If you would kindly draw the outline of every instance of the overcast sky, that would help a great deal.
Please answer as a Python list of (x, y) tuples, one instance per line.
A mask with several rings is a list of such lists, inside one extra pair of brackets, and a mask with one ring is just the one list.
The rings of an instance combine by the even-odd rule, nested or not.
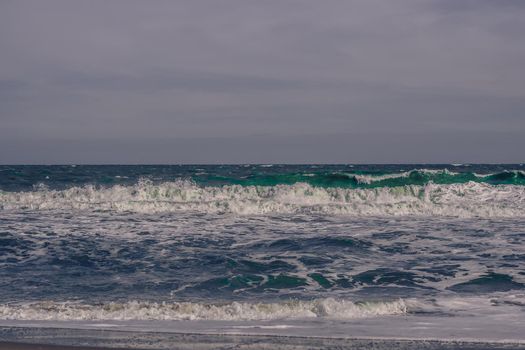
[(0, 0), (0, 163), (276, 163), (525, 162), (525, 1), (521, 0), (321, 0), (208, 0), (167, 1), (97, 0)]

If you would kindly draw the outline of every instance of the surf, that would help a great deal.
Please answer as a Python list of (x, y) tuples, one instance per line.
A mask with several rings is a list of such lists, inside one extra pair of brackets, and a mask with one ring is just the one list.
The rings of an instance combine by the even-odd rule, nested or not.
[(182, 179), (170, 182), (157, 183), (142, 179), (137, 184), (105, 187), (93, 185), (77, 186), (62, 190), (54, 190), (41, 185), (32, 191), (10, 192), (0, 192), (0, 210), (93, 210), (148, 213), (171, 212), (194, 212), (220, 214), (256, 215), (279, 214), (307, 214), (369, 216), (446, 216), (467, 218), (474, 217), (525, 217), (525, 186), (515, 185), (493, 185), (471, 181), (465, 183), (412, 185), (370, 188), (319, 187), (306, 183), (296, 183), (291, 185), (257, 186), (226, 185), (222, 186), (203, 186), (191, 181)]
[(270, 303), (257, 303), (237, 302), (221, 303), (177, 302), (155, 302), (145, 301), (111, 302), (95, 304), (88, 304), (80, 302), (57, 302), (47, 301), (0, 305), (0, 320), (77, 320), (222, 320), (238, 321), (243, 320), (262, 320), (316, 318), (320, 317), (329, 318), (348, 319), (389, 315), (399, 315), (407, 313), (409, 302), (402, 300), (367, 302), (354, 302), (347, 300), (337, 300), (333, 298), (325, 298), (307, 301), (293, 300)]

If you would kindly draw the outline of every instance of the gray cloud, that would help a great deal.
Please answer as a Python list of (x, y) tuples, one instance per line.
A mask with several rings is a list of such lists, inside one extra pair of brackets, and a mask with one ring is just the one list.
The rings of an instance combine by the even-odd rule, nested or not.
[(8, 1), (0, 2), (0, 163), (93, 162), (306, 162), (522, 162), (525, 130), (525, 51), (521, 33), (525, 32), (525, 7), (520, 0), (444, 0), (358, 1), (270, 0), (186, 1), (80, 0)]

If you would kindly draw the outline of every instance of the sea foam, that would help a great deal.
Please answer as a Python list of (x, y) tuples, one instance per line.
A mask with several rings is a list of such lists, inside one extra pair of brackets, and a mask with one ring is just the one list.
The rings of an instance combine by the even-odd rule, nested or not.
[(233, 302), (222, 304), (211, 304), (187, 302), (160, 302), (132, 301), (121, 303), (112, 302), (97, 304), (88, 304), (72, 302), (54, 302), (48, 301), (0, 305), (0, 319), (9, 320), (150, 320), (263, 320), (310, 318), (323, 317), (341, 319), (348, 319), (387, 315), (396, 315), (408, 313), (410, 303), (401, 299), (387, 302), (371, 302), (355, 303), (351, 301), (326, 298), (309, 301), (294, 300), (285, 302), (267, 303), (255, 303)]
[(40, 210), (58, 209), (69, 210), (103, 210), (126, 211), (146, 213), (193, 211), (211, 213), (226, 213), (256, 215), (263, 214), (290, 214), (294, 213), (369, 216), (400, 216), (404, 215), (470, 217), (525, 217), (525, 186), (511, 185), (492, 185), (474, 182), (444, 185), (430, 183), (424, 186), (409, 185), (396, 187), (385, 187), (365, 189), (333, 188), (316, 187), (305, 183), (297, 183), (292, 185), (254, 186), (227, 185), (223, 186), (199, 186), (190, 181), (181, 180), (156, 184), (149, 181), (141, 181), (137, 184), (128, 186), (98, 187), (90, 185), (62, 190), (51, 190), (41, 187), (29, 192), (0, 192), (0, 208), (4, 210), (17, 209)]
[(0, 192), (0, 208), (4, 210), (17, 209), (42, 210), (54, 209), (75, 210), (104, 210), (127, 211), (146, 213), (195, 211), (210, 213), (228, 213), (254, 215), (275, 214), (324, 214), (366, 216), (386, 216), (421, 215), (465, 217), (525, 217), (525, 186), (509, 185), (491, 185), (474, 182), (444, 185), (430, 184), (419, 186), (384, 187), (367, 189), (329, 188), (317, 187), (302, 183), (291, 185), (261, 186), (248, 186), (232, 185), (215, 187), (211, 186), (199, 186), (192, 182), (181, 180), (156, 184), (148, 181), (142, 181), (135, 185), (128, 186), (98, 187), (89, 185), (81, 187), (74, 187), (64, 190), (49, 190), (43, 187), (27, 192)]

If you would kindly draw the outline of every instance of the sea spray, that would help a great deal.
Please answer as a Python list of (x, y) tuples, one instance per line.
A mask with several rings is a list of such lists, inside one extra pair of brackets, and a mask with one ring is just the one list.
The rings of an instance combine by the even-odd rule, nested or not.
[(515, 185), (490, 185), (485, 183), (471, 182), (443, 185), (431, 183), (422, 186), (414, 185), (361, 189), (315, 187), (304, 182), (291, 185), (255, 186), (227, 185), (223, 186), (201, 186), (191, 181), (186, 180), (158, 183), (143, 179), (139, 183), (127, 186), (119, 185), (108, 187), (88, 185), (60, 190), (50, 190), (44, 186), (36, 188), (32, 191), (0, 193), (0, 209), (7, 210), (109, 210), (121, 212), (127, 211), (143, 213), (176, 212), (226, 213), (247, 215), (282, 214), (314, 214), (368, 216), (402, 216), (407, 215), (426, 216), (479, 217), (525, 217), (525, 186)]

